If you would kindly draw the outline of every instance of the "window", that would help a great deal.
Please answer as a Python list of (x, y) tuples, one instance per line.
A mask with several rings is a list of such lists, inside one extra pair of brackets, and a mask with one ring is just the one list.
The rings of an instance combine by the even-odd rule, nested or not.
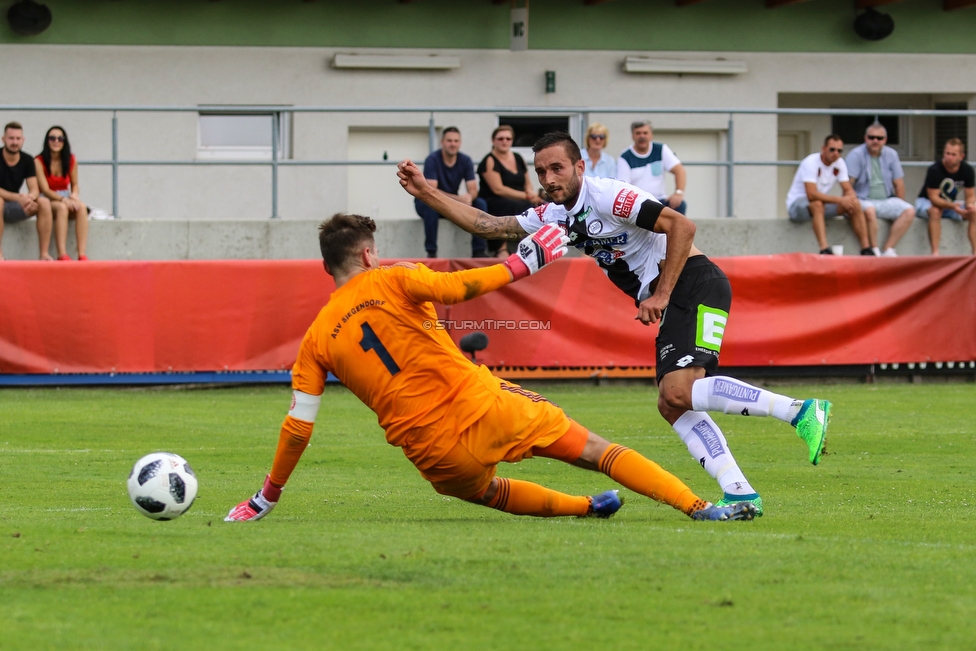
[[(224, 113), (207, 111), (199, 113), (199, 133), (198, 158), (221, 159), (272, 159), (272, 152), (274, 113)], [(290, 157), (290, 113), (278, 112), (280, 126), (278, 148), (278, 158), (282, 159)]]
[(515, 134), (513, 147), (522, 148), (531, 148), (539, 138), (548, 133), (556, 131), (570, 132), (570, 118), (566, 116), (499, 116), (499, 125), (508, 125), (514, 128)]
[(864, 142), (865, 129), (877, 120), (886, 128), (888, 137), (887, 143), (890, 147), (900, 144), (899, 121), (899, 116), (888, 115), (878, 116), (866, 116), (832, 115), (831, 120), (831, 126), (832, 132), (840, 135), (845, 145), (851, 145), (856, 146)]

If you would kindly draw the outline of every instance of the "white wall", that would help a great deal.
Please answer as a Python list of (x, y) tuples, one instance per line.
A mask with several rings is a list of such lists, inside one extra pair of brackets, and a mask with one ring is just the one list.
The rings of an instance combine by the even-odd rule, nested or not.
[[(4, 101), (31, 104), (196, 105), (200, 104), (328, 106), (593, 107), (588, 119), (606, 124), (612, 134), (608, 150), (615, 155), (627, 145), (630, 120), (646, 116), (638, 107), (776, 107), (781, 93), (893, 93), (971, 98), (976, 94), (976, 80), (958, 71), (973, 69), (975, 55), (748, 53), (654, 53), (656, 57), (741, 59), (750, 71), (733, 77), (627, 74), (620, 67), (627, 52), (460, 50), (430, 52), (460, 56), (461, 68), (448, 71), (352, 71), (331, 68), (335, 52), (417, 53), (426, 51), (306, 48), (58, 46), (0, 44), (0, 87), (18, 89), (15, 98), (8, 93)], [(128, 167), (120, 172), (120, 216), (162, 219), (266, 219), (270, 214), (270, 170), (257, 167)], [(427, 129), (428, 114), (417, 113), (295, 114), (292, 145), (295, 159), (341, 159), (350, 153), (349, 133), (366, 127)], [(119, 113), (120, 157), (147, 159), (193, 159), (197, 152), (196, 114)], [(350, 197), (350, 173), (345, 167), (293, 167), (280, 169), (280, 215), (286, 219), (318, 218), (359, 204)], [(75, 151), (84, 159), (108, 159), (111, 154), (111, 113), (91, 114), (0, 110), (0, 122), (15, 119), (25, 123), (28, 151), (36, 154), (46, 127), (59, 123), (68, 130)], [(772, 220), (780, 214), (776, 168), (742, 167), (735, 171), (734, 206), (737, 216)], [(795, 125), (768, 115), (735, 117), (734, 149), (738, 160), (774, 160), (777, 155), (779, 129), (814, 131), (823, 126)], [(722, 156), (729, 116), (674, 113), (650, 116), (659, 134), (697, 132), (716, 142)], [(490, 130), (498, 123), (496, 114), (435, 113), (438, 128), (454, 124), (462, 130), (463, 150), (477, 161), (488, 151)], [(723, 174), (698, 169), (686, 192), (692, 212), (718, 204), (717, 214), (724, 214)], [(108, 168), (85, 166), (80, 170), (84, 199), (101, 207), (111, 207), (111, 189)], [(45, 78), (71, 60), (71, 74), (58, 76), (58, 84), (25, 84), (22, 80)], [(544, 70), (556, 70), (558, 93), (544, 93)], [(600, 112), (599, 107), (635, 107), (628, 115)], [(413, 218), (406, 202), (395, 211), (409, 212), (388, 217)]]

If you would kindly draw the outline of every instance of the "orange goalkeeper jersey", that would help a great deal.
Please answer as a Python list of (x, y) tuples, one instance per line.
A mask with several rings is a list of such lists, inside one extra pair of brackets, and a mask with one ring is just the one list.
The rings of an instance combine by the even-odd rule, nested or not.
[(449, 450), (456, 435), (483, 415), (500, 390), (498, 381), (484, 366), (476, 366), (460, 352), (445, 330), (437, 328), (437, 317), (431, 301), (448, 304), (461, 302), (507, 285), (512, 277), (503, 264), (451, 273), (437, 273), (424, 266), (402, 263), (358, 274), (334, 292), (305, 335), (293, 371), (293, 389), (312, 395), (322, 395), (328, 371), (332, 373), (376, 414), (390, 444), (411, 449), (426, 456)]

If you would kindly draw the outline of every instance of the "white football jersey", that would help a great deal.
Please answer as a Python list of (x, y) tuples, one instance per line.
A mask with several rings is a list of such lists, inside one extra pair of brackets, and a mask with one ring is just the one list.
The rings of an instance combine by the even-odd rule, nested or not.
[(636, 225), (636, 218), (644, 201), (659, 202), (648, 193), (624, 182), (611, 179), (584, 177), (578, 199), (571, 208), (549, 203), (530, 209), (517, 217), (521, 227), (528, 233), (534, 233), (547, 223), (557, 223), (567, 228), (572, 245), (595, 259), (613, 283), (638, 303), (650, 296), (649, 286), (659, 274), (659, 263), (666, 257), (667, 235), (647, 230)]

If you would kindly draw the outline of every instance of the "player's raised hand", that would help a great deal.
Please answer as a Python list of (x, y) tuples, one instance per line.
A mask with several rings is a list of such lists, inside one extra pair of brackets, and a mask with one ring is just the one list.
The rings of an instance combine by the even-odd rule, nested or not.
[(230, 510), (224, 521), (227, 522), (252, 521), (261, 519), (270, 513), (277, 504), (281, 493), (281, 488), (270, 484), (270, 477), (267, 477), (263, 488), (256, 493), (253, 497), (240, 503)]
[(538, 272), (542, 267), (566, 254), (569, 238), (563, 228), (559, 225), (550, 223), (545, 225), (535, 233), (526, 237), (519, 242), (516, 253), (512, 254), (506, 261), (512, 273), (515, 280)]
[(411, 160), (406, 159), (397, 165), (397, 174), (401, 186), (410, 194), (415, 197), (418, 197), (425, 192), (431, 189), (429, 184), (423, 174), (422, 170), (415, 165)]

